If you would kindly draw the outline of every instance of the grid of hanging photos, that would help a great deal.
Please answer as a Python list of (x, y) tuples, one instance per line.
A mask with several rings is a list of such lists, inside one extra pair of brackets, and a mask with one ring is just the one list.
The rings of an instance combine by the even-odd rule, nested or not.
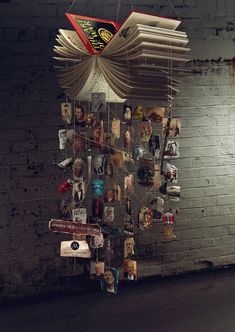
[[(57, 217), (49, 222), (49, 227), (51, 231), (68, 234), (69, 240), (62, 241), (60, 245), (60, 256), (65, 257), (77, 257), (82, 260), (89, 262), (91, 279), (100, 280), (101, 288), (109, 293), (116, 293), (119, 278), (133, 281), (137, 279), (137, 268), (138, 248), (136, 244), (136, 239), (141, 233), (150, 231), (154, 224), (161, 224), (163, 241), (171, 241), (176, 239), (173, 226), (179, 215), (179, 210), (176, 206), (180, 196), (180, 188), (177, 184), (178, 178), (178, 170), (173, 163), (175, 158), (179, 158), (179, 138), (181, 127), (181, 119), (171, 118), (171, 113), (165, 107), (106, 103), (105, 93), (91, 93), (91, 103), (65, 102), (61, 104), (61, 112), (63, 127), (58, 133), (61, 161), (57, 164), (61, 171), (61, 182), (58, 186), (61, 198)], [(122, 244), (122, 251), (113, 245), (118, 238), (118, 245)]]

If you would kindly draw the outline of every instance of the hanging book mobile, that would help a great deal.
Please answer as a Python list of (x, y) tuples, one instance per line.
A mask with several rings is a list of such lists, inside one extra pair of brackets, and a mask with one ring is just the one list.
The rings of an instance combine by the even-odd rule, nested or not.
[[(65, 14), (76, 31), (60, 29), (56, 39), (59, 45), (55, 46), (54, 50), (57, 55), (55, 58), (61, 63), (57, 67), (58, 79), (65, 92), (71, 99), (90, 100), (91, 93), (98, 92), (107, 92), (106, 97), (108, 102), (121, 102), (127, 99), (138, 99), (167, 100), (170, 95), (169, 90), (174, 94), (179, 91), (179, 82), (178, 77), (186, 71), (184, 64), (189, 61), (188, 53), (190, 49), (184, 46), (189, 42), (186, 33), (176, 30), (181, 21), (137, 12), (132, 12), (120, 27), (117, 22), (71, 14)], [(169, 77), (169, 69), (171, 69), (171, 73)]]

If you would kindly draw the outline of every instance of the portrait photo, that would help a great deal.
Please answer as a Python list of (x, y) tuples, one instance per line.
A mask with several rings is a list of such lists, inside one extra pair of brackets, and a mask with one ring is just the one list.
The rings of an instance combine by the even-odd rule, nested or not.
[(181, 120), (176, 118), (172, 119), (169, 122), (168, 118), (163, 118), (163, 125), (162, 134), (164, 137), (167, 133), (167, 136), (175, 137), (179, 137), (180, 136), (181, 124)]
[(90, 275), (91, 279), (98, 279), (103, 277), (104, 276), (104, 272), (105, 264), (104, 262), (96, 261), (98, 262), (94, 261), (91, 261), (90, 264)]
[(133, 148), (134, 142), (134, 128), (129, 126), (128, 128), (124, 130), (123, 137), (124, 144), (124, 148), (128, 150), (128, 151)]
[(83, 106), (79, 105), (78, 104), (75, 108), (75, 126), (82, 127), (86, 127), (86, 117), (85, 108)]
[(148, 142), (152, 134), (152, 126), (151, 121), (147, 119), (148, 120), (145, 120), (141, 121), (139, 126), (140, 136), (142, 142)]
[(103, 220), (104, 224), (109, 224), (113, 222), (114, 220), (114, 207), (110, 206), (104, 206), (104, 215)]
[(58, 131), (59, 145), (60, 150), (62, 150), (66, 149), (67, 143), (67, 130), (63, 129), (61, 129)]
[(72, 117), (72, 107), (71, 103), (61, 103), (61, 113), (63, 122), (69, 125), (70, 123), (71, 125)]
[(95, 147), (103, 148), (104, 138), (104, 132), (103, 125), (103, 121), (94, 121), (93, 126), (93, 137), (92, 135), (93, 140), (92, 145)]
[(131, 125), (132, 121), (132, 107), (129, 105), (124, 104), (123, 113), (123, 120), (126, 124)]
[(119, 273), (117, 269), (113, 268), (106, 267), (104, 271), (104, 275), (102, 279), (101, 280), (101, 289), (110, 293), (117, 293), (118, 287), (118, 281)]
[(91, 98), (92, 112), (96, 113), (97, 112), (105, 112), (106, 108), (106, 96), (104, 92), (100, 92), (102, 93), (91, 93)]
[(84, 180), (86, 173), (86, 165), (83, 159), (79, 158), (76, 158), (73, 163), (72, 168), (73, 176), (75, 180)]
[(131, 237), (127, 238), (124, 242), (124, 258), (131, 258), (129, 257), (135, 254), (134, 250), (135, 242), (133, 237)]
[(174, 140), (170, 139), (172, 140), (168, 140), (167, 143), (164, 153), (164, 159), (175, 159), (180, 157), (179, 148), (179, 142), (173, 139)]
[(137, 262), (134, 260), (128, 259), (124, 259), (123, 263), (124, 277), (125, 279), (129, 280), (133, 280), (133, 281), (137, 280)]

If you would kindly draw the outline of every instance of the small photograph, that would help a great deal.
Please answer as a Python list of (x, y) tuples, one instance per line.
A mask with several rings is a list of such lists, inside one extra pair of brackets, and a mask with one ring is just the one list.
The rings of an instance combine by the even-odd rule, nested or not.
[(123, 115), (123, 120), (126, 124), (131, 125), (132, 121), (132, 107), (129, 105), (124, 104)]
[(92, 199), (92, 217), (96, 218), (101, 220), (103, 218), (104, 210), (104, 206), (102, 200), (99, 198), (96, 198)]
[(103, 121), (95, 121), (93, 124), (93, 140), (92, 145), (95, 147), (103, 148), (104, 138), (104, 132), (103, 125)]
[(104, 209), (104, 216), (103, 220), (104, 224), (109, 224), (113, 222), (114, 220), (114, 207), (109, 206), (105, 206)]
[(165, 109), (164, 107), (147, 107), (144, 112), (146, 117), (148, 118), (153, 122), (158, 123), (162, 123), (163, 121)]
[(96, 249), (102, 248), (104, 245), (104, 237), (102, 232), (98, 235), (96, 235), (91, 237), (90, 246), (91, 248)]
[(92, 108), (92, 112), (96, 113), (99, 112), (105, 112), (106, 108), (106, 96), (104, 92), (100, 92), (102, 93), (91, 93), (91, 100)]
[(167, 194), (169, 197), (169, 199), (175, 200), (179, 200), (180, 194), (180, 186), (170, 186), (168, 187), (167, 188)]
[(77, 182), (73, 183), (73, 187), (72, 192), (73, 200), (75, 205), (81, 203), (85, 198), (85, 184), (82, 180), (82, 182)]
[(106, 189), (104, 195), (104, 202), (107, 203), (111, 203), (115, 202), (115, 192), (113, 188), (114, 187), (110, 187)]
[(137, 105), (135, 109), (134, 110), (132, 117), (134, 120), (142, 120), (144, 116), (143, 109), (144, 108), (140, 105)]
[(99, 179), (97, 179), (92, 181), (92, 194), (95, 196), (103, 196), (104, 192), (104, 181)]
[(115, 140), (113, 134), (104, 134), (104, 142), (102, 150), (102, 153), (107, 154), (112, 154), (114, 153), (114, 149), (113, 149), (115, 142)]
[(124, 225), (124, 232), (126, 235), (130, 235), (133, 236), (134, 232), (134, 224), (133, 220), (131, 216), (127, 214), (128, 215), (125, 215), (123, 223)]
[(63, 199), (60, 203), (59, 201), (58, 210), (58, 217), (62, 219), (68, 220), (72, 219), (71, 218), (72, 211), (71, 200), (67, 202)]
[(79, 158), (76, 158), (73, 163), (72, 170), (74, 179), (77, 180), (83, 181), (85, 177), (86, 171), (86, 165), (83, 159)]
[(142, 186), (154, 186), (154, 178), (155, 174), (154, 167), (152, 167), (148, 165), (141, 165), (137, 170), (138, 183)]
[(112, 268), (106, 267), (104, 271), (104, 276), (101, 280), (101, 288), (103, 291), (107, 291), (109, 293), (117, 293), (118, 287), (118, 283), (119, 271), (114, 268)]
[(115, 168), (122, 169), (124, 168), (124, 157), (122, 151), (117, 151), (119, 152), (116, 152), (112, 155), (110, 157), (110, 161), (113, 165)]
[(86, 120), (87, 122), (85, 110), (83, 106), (79, 105), (78, 104), (75, 108), (75, 126), (81, 127), (84, 128), (86, 127)]
[(134, 160), (131, 153), (129, 153), (125, 152), (124, 157), (124, 162), (125, 170), (130, 173), (133, 172), (135, 172), (135, 165)]
[(152, 226), (153, 222), (153, 212), (152, 208), (144, 207), (139, 211), (138, 217), (138, 221), (139, 227), (141, 230), (145, 230), (150, 228)]
[(132, 213), (132, 206), (131, 201), (127, 196), (126, 201), (126, 214), (131, 215)]
[(116, 184), (115, 182), (113, 185), (114, 190), (114, 194), (115, 202), (121, 202), (121, 189), (120, 185)]
[(62, 150), (66, 149), (67, 141), (67, 130), (63, 129), (60, 129), (58, 132), (59, 142), (59, 146), (60, 150)]
[(173, 137), (178, 137), (180, 136), (181, 124), (181, 120), (176, 118), (169, 121), (169, 119), (167, 118), (163, 118), (163, 129), (162, 133), (164, 137), (165, 135)]
[(133, 148), (133, 155), (134, 159), (138, 161), (139, 160), (142, 158), (143, 158), (143, 157), (146, 152), (143, 146), (139, 145), (135, 145)]
[(74, 129), (70, 129), (68, 130), (67, 131), (67, 137), (69, 145), (70, 151), (73, 152), (79, 153), (85, 150), (86, 149), (87, 137), (87, 133), (85, 132), (81, 132), (77, 133)]
[(129, 175), (124, 177), (124, 195), (125, 199), (127, 197), (129, 193), (134, 193), (134, 176), (133, 174), (129, 174)]
[(114, 136), (115, 139), (119, 139), (120, 137), (120, 120), (114, 118), (112, 121), (111, 131)]
[(125, 148), (128, 150), (130, 150), (134, 144), (134, 128), (129, 126), (126, 130), (125, 128), (123, 135), (124, 147)]
[(104, 175), (105, 169), (105, 156), (102, 154), (98, 155), (97, 155), (94, 160), (94, 173), (98, 174), (99, 175)]
[(61, 113), (63, 122), (67, 124), (71, 124), (72, 118), (72, 107), (71, 103), (61, 103)]
[(152, 128), (151, 121), (149, 120), (145, 120), (141, 121), (139, 128), (140, 132), (140, 137), (142, 142), (147, 142), (149, 141), (152, 134)]
[(77, 208), (72, 210), (72, 218), (73, 222), (77, 222), (79, 223), (86, 224), (87, 222), (87, 212), (86, 208)]
[(137, 261), (129, 259), (124, 259), (123, 263), (124, 271), (124, 278), (128, 280), (137, 280)]
[(131, 238), (127, 238), (124, 242), (124, 258), (128, 258), (136, 253), (134, 251), (135, 242), (133, 237), (129, 237)]
[(114, 174), (113, 167), (112, 163), (107, 160), (106, 159), (105, 166), (105, 175), (111, 178), (113, 178), (113, 172)]
[(179, 145), (178, 141), (174, 140), (168, 140), (164, 153), (164, 159), (175, 159), (180, 157), (179, 149)]
[(163, 220), (164, 224), (173, 224), (174, 220), (174, 215), (172, 213), (168, 212), (167, 212), (163, 214)]
[(169, 181), (174, 184), (176, 184), (178, 180), (178, 171), (176, 167), (172, 164), (168, 163), (166, 163), (165, 168), (165, 176), (167, 180), (168, 181)]
[(104, 276), (104, 272), (105, 264), (104, 262), (99, 262), (91, 261), (90, 264), (90, 275), (91, 279), (99, 279), (103, 277)]
[(157, 159), (161, 158), (160, 157), (160, 151), (161, 147), (160, 142), (160, 137), (157, 135), (151, 135), (149, 141), (149, 151), (153, 156), (154, 157)]
[(66, 169), (66, 167), (68, 167), (72, 164), (73, 160), (73, 158), (66, 158), (66, 159), (58, 163), (58, 167), (60, 167), (62, 169)]

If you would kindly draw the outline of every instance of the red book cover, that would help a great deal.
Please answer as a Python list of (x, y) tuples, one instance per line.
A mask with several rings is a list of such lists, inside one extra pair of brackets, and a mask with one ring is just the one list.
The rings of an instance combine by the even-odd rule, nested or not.
[(73, 26), (86, 47), (90, 54), (100, 54), (113, 37), (120, 27), (117, 22), (111, 21), (90, 17), (82, 16), (74, 14), (69, 14), (67, 13), (65, 14)]

